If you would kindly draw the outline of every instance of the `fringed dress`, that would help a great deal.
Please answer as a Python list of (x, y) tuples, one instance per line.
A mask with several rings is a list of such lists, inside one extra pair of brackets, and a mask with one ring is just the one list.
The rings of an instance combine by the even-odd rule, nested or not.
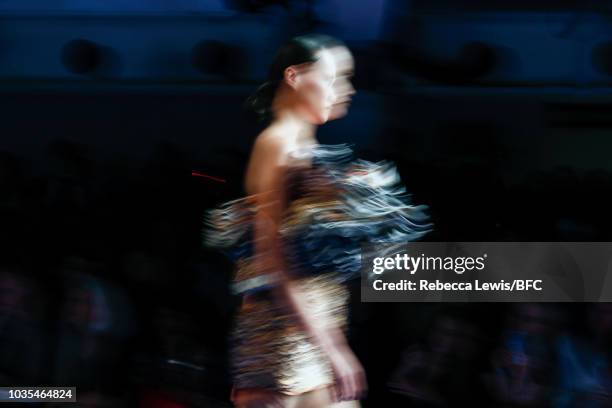
[[(355, 160), (349, 146), (343, 145), (317, 145), (308, 149), (309, 165), (290, 167), (284, 177), (286, 204), (279, 231), (288, 271), (305, 296), (308, 310), (318, 324), (346, 328), (348, 293), (344, 283), (360, 276), (361, 246), (367, 242), (404, 242), (416, 240), (432, 230), (423, 205), (412, 205), (392, 163)], [(271, 289), (275, 283), (272, 276), (260, 273), (254, 268), (253, 222), (257, 209), (257, 196), (248, 196), (225, 204), (207, 213), (203, 237), (205, 245), (225, 251), (235, 262), (233, 293), (250, 295), (237, 314), (232, 334), (231, 366), (235, 390), (252, 388), (272, 390), (289, 395), (296, 395), (334, 384), (330, 363), (325, 355), (303, 330), (294, 316), (275, 300)]]

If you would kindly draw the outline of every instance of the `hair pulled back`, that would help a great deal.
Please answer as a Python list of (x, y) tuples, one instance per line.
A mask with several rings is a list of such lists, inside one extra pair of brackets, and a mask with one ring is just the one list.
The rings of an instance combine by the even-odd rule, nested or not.
[(320, 34), (308, 34), (293, 38), (281, 47), (276, 53), (269, 70), (267, 80), (257, 88), (255, 92), (248, 97), (245, 104), (247, 108), (255, 113), (262, 120), (272, 118), (272, 104), (277, 91), (284, 78), (285, 69), (293, 65), (297, 65), (305, 63), (313, 63), (317, 61), (319, 51), (339, 46), (344, 46), (343, 42), (331, 36)]

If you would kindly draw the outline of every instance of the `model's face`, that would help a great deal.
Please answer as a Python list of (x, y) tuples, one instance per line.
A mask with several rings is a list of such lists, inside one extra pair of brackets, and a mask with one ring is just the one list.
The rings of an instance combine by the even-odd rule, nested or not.
[(355, 89), (352, 84), (352, 78), (354, 71), (354, 60), (352, 55), (346, 47), (336, 47), (331, 50), (335, 61), (336, 69), (336, 77), (334, 83), (335, 102), (332, 107), (328, 120), (336, 119), (346, 115), (351, 102), (352, 97), (355, 93)]
[(331, 119), (335, 119), (346, 114), (351, 97), (355, 92), (350, 80), (353, 70), (353, 60), (349, 51), (344, 47), (336, 47), (318, 52), (318, 60), (299, 73), (300, 77), (295, 88), (298, 99), (298, 107), (308, 120), (316, 124), (321, 124)]

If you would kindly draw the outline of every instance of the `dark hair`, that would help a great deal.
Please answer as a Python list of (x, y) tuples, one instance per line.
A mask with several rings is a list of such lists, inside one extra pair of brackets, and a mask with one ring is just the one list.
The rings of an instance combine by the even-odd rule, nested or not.
[(311, 63), (316, 62), (318, 58), (317, 54), (319, 51), (339, 46), (346, 46), (343, 42), (331, 36), (320, 34), (309, 34), (293, 38), (279, 49), (276, 54), (269, 69), (267, 81), (260, 85), (252, 95), (248, 97), (245, 104), (247, 108), (256, 113), (260, 119), (269, 119), (272, 114), (272, 103), (277, 90), (284, 77), (284, 72), (287, 67), (304, 63)]

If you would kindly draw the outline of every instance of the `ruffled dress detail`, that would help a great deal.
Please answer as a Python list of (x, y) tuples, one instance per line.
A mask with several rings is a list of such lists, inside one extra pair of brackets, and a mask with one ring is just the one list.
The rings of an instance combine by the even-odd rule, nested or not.
[[(332, 324), (343, 329), (346, 325), (348, 293), (343, 283), (360, 276), (362, 245), (366, 243), (399, 243), (418, 240), (431, 230), (425, 205), (413, 205), (394, 165), (389, 162), (372, 162), (354, 159), (352, 150), (347, 144), (337, 145), (318, 145), (306, 151), (311, 165), (291, 167), (286, 171), (284, 182), (287, 203), (279, 230), (284, 255), (292, 275), (306, 297), (310, 312), (321, 325)], [(273, 277), (258, 272), (254, 267), (253, 223), (257, 210), (257, 196), (247, 196), (224, 204), (206, 213), (203, 244), (224, 251), (236, 264), (232, 287), (235, 294), (251, 294), (238, 312), (232, 336), (232, 371), (235, 388), (264, 388), (294, 395), (333, 384), (333, 376), (329, 362), (322, 352), (301, 329), (296, 319), (274, 301), (269, 290), (275, 283)]]

